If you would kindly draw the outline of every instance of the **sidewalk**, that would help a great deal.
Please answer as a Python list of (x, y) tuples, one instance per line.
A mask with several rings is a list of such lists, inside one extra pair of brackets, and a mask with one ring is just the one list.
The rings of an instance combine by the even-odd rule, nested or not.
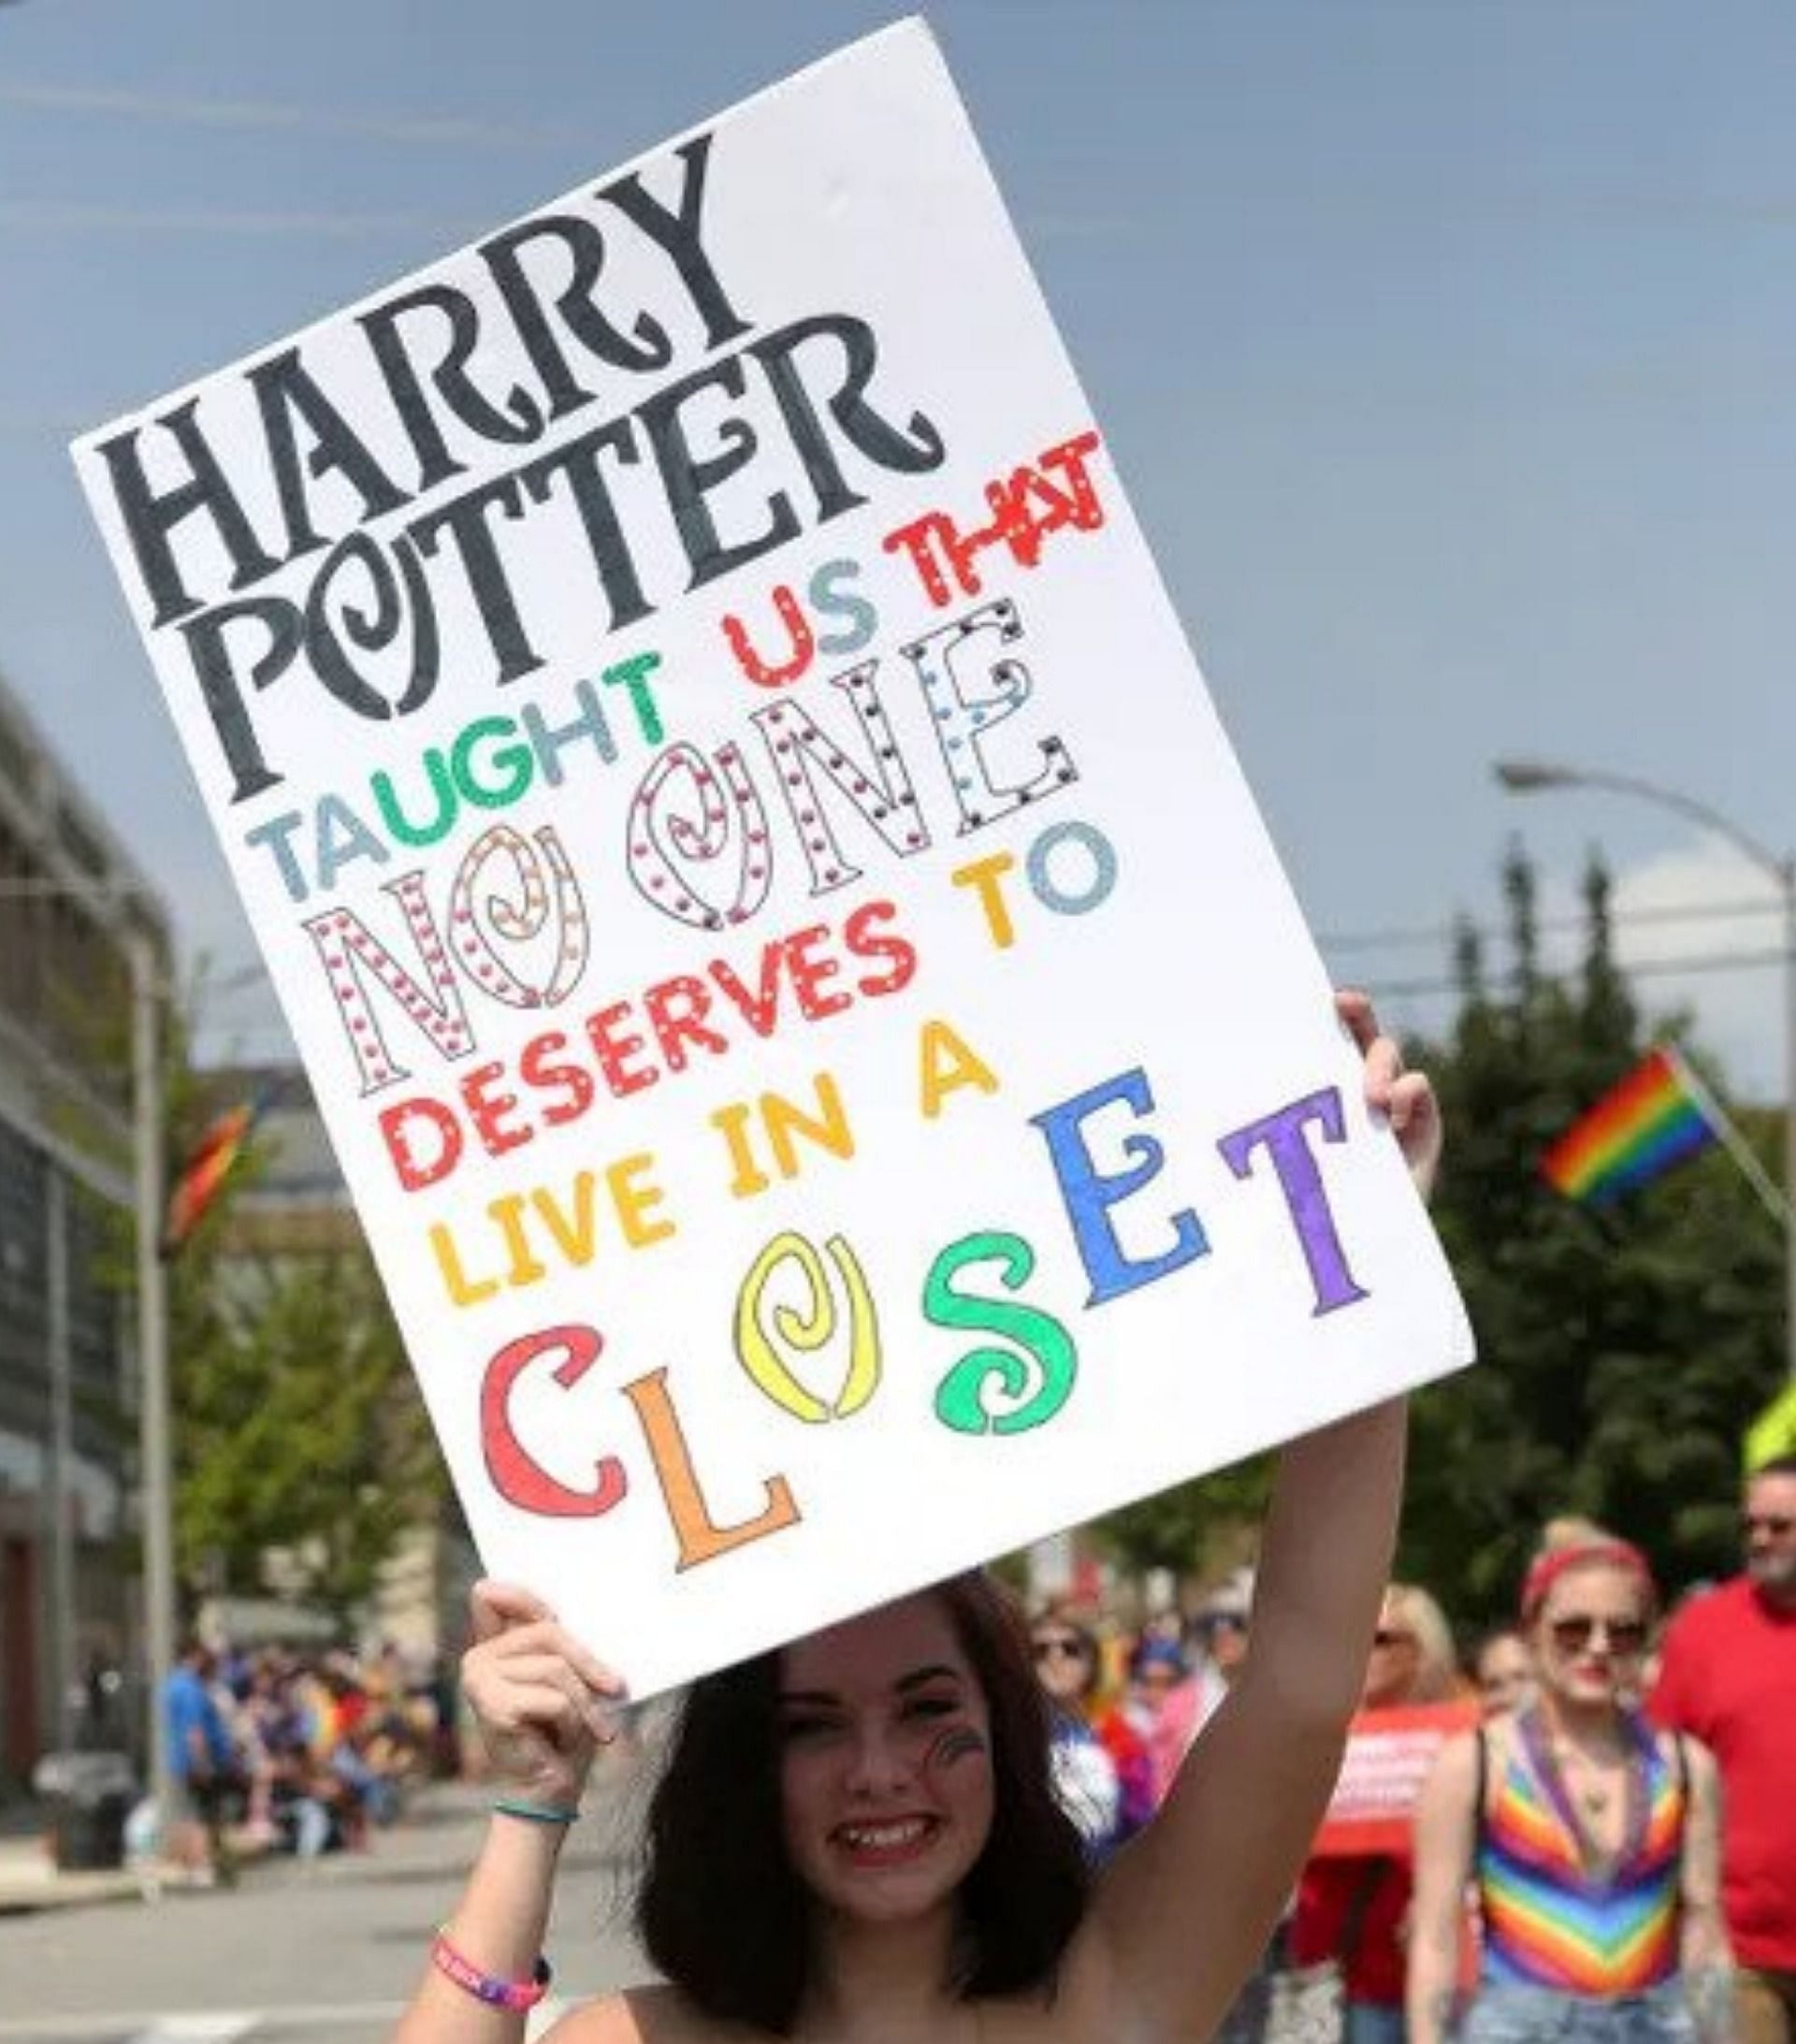
[[(51, 1817), (43, 1805), (9, 1805), (0, 1822), (0, 1914), (129, 1900), (157, 1900), (165, 1889), (181, 1886), (182, 1871), (169, 1863), (156, 1862), (141, 1867), (72, 1871), (59, 1869), (54, 1863), (49, 1834)], [(267, 1855), (267, 1845), (240, 1833), (232, 1836), (231, 1849), (239, 1867)]]

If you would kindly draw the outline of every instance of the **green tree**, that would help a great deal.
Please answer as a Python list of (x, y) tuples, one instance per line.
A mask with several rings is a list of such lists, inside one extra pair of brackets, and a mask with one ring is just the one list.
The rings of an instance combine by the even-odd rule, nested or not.
[(207, 1294), (193, 1298), (195, 1322), (177, 1351), (177, 1534), (183, 1573), (240, 1592), (262, 1587), (269, 1551), (279, 1551), (310, 1597), (343, 1617), (369, 1594), (402, 1534), (431, 1518), (443, 1494), (440, 1457), (371, 1259), (358, 1249), (219, 1262)]
[[(1474, 950), (1460, 950), (1462, 1008), (1445, 1041), (1409, 1046), (1433, 1070), (1449, 1127), (1448, 1161), (1434, 1210), (1479, 1339), (1481, 1367), (1424, 1394), (1418, 1401), (1400, 1566), (1438, 1590), (1464, 1621), (1505, 1612), (1544, 1518), (1564, 1512), (1588, 1515), (1640, 1542), (1670, 1587), (1730, 1567), (1741, 1433), (1781, 1378), (1781, 1239), (1731, 1157), (1714, 1152), (1599, 1213), (1561, 1198), (1539, 1175), (1547, 1145), (1643, 1055), (1649, 1036), (1611, 948), (1607, 875), (1594, 863), (1586, 877), (1586, 941), (1580, 969), (1561, 980), (1543, 974), (1537, 954), (1532, 873), (1517, 849), (1505, 866), (1514, 970), (1503, 993), (1489, 992)], [(1747, 1132), (1762, 1145), (1775, 1133), (1774, 1117), (1745, 1117)]]

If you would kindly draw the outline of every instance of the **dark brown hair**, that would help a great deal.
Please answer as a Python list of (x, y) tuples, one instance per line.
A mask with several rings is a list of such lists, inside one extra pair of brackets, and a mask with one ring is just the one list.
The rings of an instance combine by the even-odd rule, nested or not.
[[(698, 1681), (686, 1698), (667, 1765), (648, 1809), (646, 1866), (636, 1902), (637, 1932), (652, 1963), (705, 2015), (789, 2036), (798, 2017), (813, 1958), (812, 1898), (789, 1860), (784, 1839), (777, 1710), (780, 1657), (774, 1652)], [(1084, 1912), (1089, 1876), (1081, 1841), (1051, 1788), (1049, 1709), (1034, 1675), (1025, 1631), (1014, 1605), (988, 1577), (972, 1573), (934, 1587), (984, 1695), (991, 1723), (994, 1812), (987, 1844), (958, 1892), (963, 1963), (954, 1986), (964, 1998), (1050, 1989), (1060, 1955)]]

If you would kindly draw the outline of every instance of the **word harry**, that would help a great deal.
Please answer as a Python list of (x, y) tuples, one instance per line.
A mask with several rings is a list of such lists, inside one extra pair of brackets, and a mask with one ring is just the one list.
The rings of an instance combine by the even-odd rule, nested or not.
[[(443, 663), (439, 611), (462, 598), (434, 593), (426, 564), (443, 558), (476, 604), (495, 684), (509, 684), (544, 664), (526, 612), (530, 577), (514, 573), (500, 531), (529, 526), (513, 553), (534, 547), (540, 508), (587, 558), (606, 632), (637, 625), (667, 599), (711, 583), (865, 502), (846, 462), (905, 475), (934, 471), (949, 455), (942, 434), (921, 411), (889, 417), (867, 396), (880, 363), (875, 329), (848, 312), (817, 312), (759, 336), (718, 274), (702, 219), (712, 137), (702, 135), (676, 151), (679, 183), (669, 198), (651, 191), (638, 170), (482, 242), (459, 265), (374, 304), (94, 447), (157, 631), (177, 628), (241, 803), (283, 780), (252, 713), (252, 701), (297, 666), (339, 706), (368, 720), (412, 716), (435, 694)], [(641, 400), (592, 426), (558, 431), (618, 381), (657, 380)], [(323, 555), (302, 587), (249, 594), (304, 558)], [(683, 558), (679, 587), (656, 586), (670, 524)], [(396, 696), (368, 672), (376, 654), (404, 673)], [(775, 462), (786, 480), (802, 473), (810, 502), (765, 483)], [(736, 477), (729, 534), (713, 497)], [(278, 506), (278, 533), (258, 526), (251, 507)], [(481, 479), (445, 498), (437, 493), (471, 470)], [(702, 362), (669, 382), (659, 379), (684, 356)], [(406, 517), (378, 541), (364, 527)], [(379, 405), (351, 395), (371, 377)], [(551, 303), (543, 279), (565, 277)]]
[[(1035, 1248), (1021, 1235), (993, 1227), (964, 1236), (934, 1257), (921, 1288), (922, 1317), (933, 1326), (989, 1337), (959, 1356), (936, 1384), (933, 1412), (943, 1427), (965, 1435), (1015, 1435), (1046, 1425), (1066, 1407), (1079, 1375), (1078, 1343), (1061, 1319), (1019, 1297), (1037, 1268)], [(750, 1385), (796, 1422), (816, 1427), (849, 1420), (868, 1407), (880, 1390), (883, 1362), (878, 1316), (859, 1256), (840, 1236), (823, 1245), (847, 1299), (843, 1314), (817, 1245), (789, 1232), (766, 1245), (738, 1290), (732, 1347)], [(1137, 1066), (1031, 1118), (1044, 1138), (1076, 1249), (1090, 1286), (1087, 1312), (1165, 1280), (1211, 1254), (1197, 1214), (1187, 1207), (1164, 1220), (1165, 1245), (1152, 1254), (1131, 1254), (1122, 1246), (1116, 1211), (1161, 1173), (1166, 1154), (1157, 1138), (1136, 1125), (1122, 1139), (1124, 1168), (1106, 1171), (1094, 1155), (1085, 1124), (1101, 1112), (1120, 1109), (1138, 1124), (1155, 1107), (1146, 1074)], [(563, 1391), (575, 1387), (599, 1362), (606, 1343), (597, 1328), (572, 1323), (510, 1341), (486, 1364), (481, 1384), (481, 1430), (486, 1471), (497, 1493), (517, 1511), (543, 1518), (592, 1519), (611, 1512), (630, 1495), (630, 1476), (619, 1455), (602, 1456), (585, 1488), (563, 1482), (538, 1459), (513, 1425), (512, 1399), (520, 1381), (542, 1366)], [(1235, 1181), (1253, 1180), (1260, 1157), (1269, 1164), (1308, 1275), (1313, 1318), (1344, 1309), (1369, 1297), (1350, 1269), (1311, 1138), (1337, 1145), (1347, 1140), (1340, 1092), (1327, 1087), (1220, 1138), (1217, 1148)], [(685, 1439), (666, 1367), (623, 1384), (673, 1528), (679, 1573), (800, 1523), (804, 1514), (786, 1474), (762, 1478), (763, 1508), (735, 1524), (720, 1525), (710, 1512)], [(846, 1320), (847, 1364), (838, 1390), (826, 1399), (806, 1384), (794, 1364), (830, 1345)], [(803, 1307), (775, 1300), (795, 1277), (808, 1297)]]

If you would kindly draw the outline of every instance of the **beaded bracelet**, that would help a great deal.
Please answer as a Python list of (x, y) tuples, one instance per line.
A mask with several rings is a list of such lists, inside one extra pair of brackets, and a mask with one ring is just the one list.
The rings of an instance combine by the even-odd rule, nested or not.
[(513, 2011), (528, 2011), (543, 2001), (552, 1981), (552, 1970), (545, 1957), (538, 1957), (530, 1981), (511, 1981), (487, 1975), (475, 1966), (449, 1943), (445, 1931), (439, 1931), (431, 1950), (432, 1964), (452, 1982), (485, 2005)]
[(500, 1797), (493, 1800), (491, 1807), (494, 1812), (533, 1823), (548, 1825), (571, 1825), (577, 1820), (580, 1814), (578, 1806), (543, 1804), (517, 1798)]

